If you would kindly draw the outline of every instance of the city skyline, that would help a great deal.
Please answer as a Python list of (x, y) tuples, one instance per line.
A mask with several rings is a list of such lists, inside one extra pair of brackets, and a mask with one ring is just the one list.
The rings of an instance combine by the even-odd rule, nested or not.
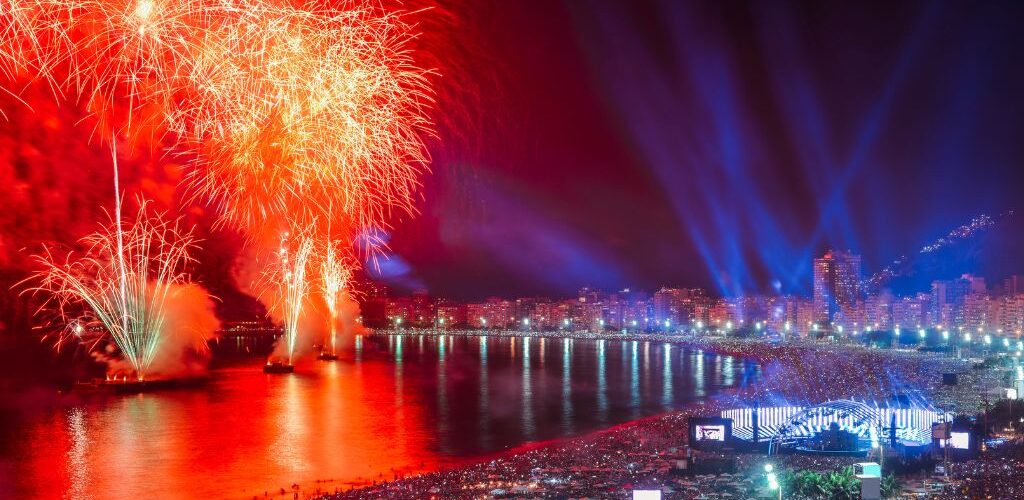
[(861, 274), (859, 255), (832, 250), (815, 259), (814, 293), (808, 296), (780, 294), (756, 294), (719, 298), (703, 288), (679, 288), (663, 286), (652, 292), (630, 289), (609, 291), (582, 286), (575, 296), (555, 298), (537, 295), (521, 297), (493, 296), (473, 301), (454, 300), (420, 291), (409, 295), (392, 295), (384, 285), (363, 282), (360, 320), (369, 327), (474, 328), (604, 331), (700, 331), (757, 330), (765, 333), (808, 335), (815, 333), (852, 336), (873, 331), (935, 330), (948, 337), (951, 331), (962, 336), (965, 331), (1021, 337), (1024, 330), (1024, 275), (1011, 275), (988, 286), (985, 278), (966, 274), (952, 279), (932, 280), (928, 291), (897, 295), (886, 289), (869, 291)]

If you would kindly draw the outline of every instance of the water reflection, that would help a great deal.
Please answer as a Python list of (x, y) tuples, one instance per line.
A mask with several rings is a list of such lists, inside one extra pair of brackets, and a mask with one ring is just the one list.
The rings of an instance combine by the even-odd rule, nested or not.
[(564, 434), (570, 434), (573, 432), (572, 419), (572, 404), (571, 397), (572, 393), (571, 358), (571, 351), (573, 339), (562, 339), (563, 348), (562, 365), (562, 378), (561, 382), (562, 388), (561, 398), (562, 408), (562, 429)]
[(528, 440), (535, 440), (535, 435), (532, 387), (530, 357), (530, 347), (531, 339), (524, 339), (523, 344), (522, 375), (522, 423), (524, 434)]
[(672, 397), (673, 377), (671, 368), (672, 362), (671, 356), (672, 352), (672, 344), (664, 344), (664, 352), (662, 390), (662, 405), (667, 409), (671, 409)]
[[(479, 337), (479, 357), (480, 361), (479, 376), (478, 414), (482, 415), (487, 413), (490, 402), (490, 393), (488, 367), (488, 337)], [(478, 420), (482, 446), (486, 448), (490, 448), (490, 419), (480, 418)]]
[(87, 459), (88, 441), (85, 417), (85, 410), (81, 408), (74, 408), (68, 411), (68, 432), (71, 438), (71, 446), (69, 451), (67, 464), (70, 481), (68, 492), (72, 498), (81, 499), (87, 499), (92, 497), (88, 493), (88, 480), (90, 476), (90, 472)]
[(597, 394), (599, 418), (602, 423), (607, 422), (608, 414), (608, 407), (605, 354), (605, 340), (597, 340)]
[(638, 370), (638, 342), (634, 340), (630, 343), (630, 403), (633, 410), (632, 414), (634, 418), (638, 417), (640, 397), (640, 390)]
[(250, 498), (298, 483), (304, 487), (345, 488), (347, 483), (390, 478), (392, 469), (408, 472), (433, 469), (537, 440), (545, 440), (589, 431), (681, 406), (735, 383), (754, 383), (760, 370), (751, 363), (658, 343), (511, 338), (437, 337), (419, 335), (404, 337), (371, 336), (352, 339), (339, 362), (307, 361), (292, 375), (264, 375), (258, 362), (218, 370), (208, 387), (127, 397), (68, 398), (56, 406), (30, 411), (0, 433), (0, 451), (16, 458), (10, 475), (17, 482), (1, 495), (47, 497), (104, 498), (168, 496), (182, 498)]

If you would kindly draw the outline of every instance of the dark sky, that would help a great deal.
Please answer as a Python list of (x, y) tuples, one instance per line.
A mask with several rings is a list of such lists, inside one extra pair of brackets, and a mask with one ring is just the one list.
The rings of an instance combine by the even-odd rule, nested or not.
[(829, 246), (862, 252), (869, 273), (979, 215), (1020, 208), (1024, 71), (1024, 4), (1017, 2), (625, 2), (521, 1), (441, 3), (436, 19), (424, 21), (423, 47), (434, 51), (439, 72), (439, 141), (433, 145), (433, 173), (426, 178), (420, 217), (397, 224), (391, 243), (393, 258), (380, 264), (387, 282), (406, 288), (424, 288), (437, 295), (472, 298), (491, 294), (570, 293), (581, 286), (653, 288), (660, 285), (705, 286), (722, 295), (756, 291), (807, 292), (812, 258)]

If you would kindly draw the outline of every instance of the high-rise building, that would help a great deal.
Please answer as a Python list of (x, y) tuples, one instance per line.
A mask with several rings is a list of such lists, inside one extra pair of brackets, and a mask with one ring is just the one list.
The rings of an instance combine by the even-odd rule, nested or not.
[(906, 328), (920, 328), (929, 326), (927, 321), (929, 308), (928, 306), (931, 301), (930, 295), (921, 293), (916, 296), (902, 297), (896, 300), (892, 304), (892, 317), (893, 321), (897, 327)]
[(466, 305), (462, 303), (445, 299), (439, 299), (436, 305), (436, 326), (440, 328), (453, 328), (462, 327), (466, 325), (467, 318)]
[(1024, 275), (1013, 275), (1003, 280), (1003, 293), (1008, 296), (1012, 296), (1024, 294)]
[(813, 269), (813, 299), (815, 311), (815, 320), (821, 323), (825, 327), (829, 326), (838, 313), (846, 309), (854, 309), (860, 296), (861, 264), (861, 256), (841, 251), (830, 250), (822, 257), (814, 260)]
[(984, 330), (995, 325), (990, 325), (991, 307), (990, 299), (987, 294), (983, 293), (972, 292), (964, 298), (959, 324), (969, 329), (975, 329)]
[[(962, 311), (965, 298), (977, 285), (978, 281), (969, 275), (964, 275), (960, 278), (951, 280), (938, 280), (932, 282), (930, 306), (933, 324), (951, 327), (963, 325), (963, 316)], [(979, 285), (984, 289), (984, 281), (982, 280)]]
[(425, 291), (418, 291), (413, 293), (411, 300), (411, 316), (410, 320), (415, 326), (422, 327), (431, 326), (435, 319), (435, 305), (429, 294)]

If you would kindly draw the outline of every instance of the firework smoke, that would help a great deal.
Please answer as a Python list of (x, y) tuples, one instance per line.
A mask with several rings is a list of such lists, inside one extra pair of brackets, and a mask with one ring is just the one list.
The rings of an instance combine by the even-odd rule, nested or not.
[(308, 336), (300, 335), (300, 328), (302, 321), (309, 312), (306, 308), (310, 284), (307, 274), (310, 258), (314, 248), (313, 242), (307, 230), (284, 232), (276, 257), (270, 259), (261, 284), (261, 297), (270, 301), (269, 313), (280, 318), (283, 323), (284, 334), (274, 354), (291, 366), (304, 345), (299, 345), (300, 338), (307, 340)]
[[(58, 99), (73, 98), (91, 114), (102, 137), (127, 137), (133, 146), (143, 137), (187, 161), (187, 183), (193, 196), (217, 207), (222, 221), (243, 230), (255, 247), (278, 227), (303, 227), (302, 236), (284, 240), (285, 262), (276, 262), (264, 273), (279, 278), (272, 308), (285, 324), (284, 357), (293, 362), (309, 283), (306, 267), (314, 236), (338, 242), (338, 256), (356, 234), (387, 227), (395, 216), (412, 215), (420, 177), (430, 161), (423, 138), (433, 136), (431, 72), (415, 66), (411, 44), (415, 34), (404, 12), (389, 12), (379, 5), (344, 1), (329, 7), (308, 0), (288, 3), (260, 0), (13, 0), (0, 5), (0, 70), (13, 81), (29, 79), (44, 82)], [(139, 375), (152, 361), (151, 347), (135, 345), (129, 335), (125, 355)], [(334, 340), (344, 284), (333, 283), (328, 303)], [(49, 285), (69, 296), (63, 285), (54, 274)], [(346, 265), (337, 260), (335, 273), (347, 274)], [(363, 244), (359, 251), (373, 252), (377, 245)]]
[[(192, 261), (188, 252), (196, 247), (191, 231), (181, 230), (178, 220), (168, 221), (162, 213), (150, 215), (145, 201), (140, 199), (140, 207), (135, 222), (123, 224), (120, 195), (117, 180), (117, 160), (114, 156), (116, 202), (114, 215), (108, 225), (80, 241), (84, 251), (79, 254), (72, 252), (60, 260), (49, 247), (35, 259), (44, 268), (32, 277), (39, 284), (33, 289), (50, 295), (46, 305), (53, 305), (67, 326), (57, 336), (56, 344), (58, 348), (72, 337), (83, 341), (93, 350), (106, 340), (112, 340), (132, 376), (139, 380), (144, 380), (163, 350), (170, 335), (179, 333), (177, 325), (168, 319), (168, 308), (179, 304), (186, 294), (195, 297), (195, 289), (188, 287), (189, 279), (182, 269)], [(201, 338), (213, 330), (207, 321), (196, 324)]]
[[(328, 8), (308, 2), (297, 7), (257, 0), (140, 0), (133, 2), (102, 0), (25, 0), (10, 2), (0, 9), (0, 67), (9, 75), (31, 75), (48, 82), (56, 94), (76, 94), (101, 119), (120, 123), (120, 134), (135, 137), (145, 133), (169, 137), (177, 151), (196, 155), (190, 177), (195, 193), (220, 207), (223, 218), (247, 230), (269, 219), (305, 225), (315, 220), (357, 227), (381, 226), (395, 213), (411, 213), (419, 176), (428, 160), (422, 136), (431, 134), (429, 72), (415, 67), (406, 47), (413, 35), (402, 14), (354, 2)], [(333, 211), (324, 206), (327, 199), (336, 201)]]

